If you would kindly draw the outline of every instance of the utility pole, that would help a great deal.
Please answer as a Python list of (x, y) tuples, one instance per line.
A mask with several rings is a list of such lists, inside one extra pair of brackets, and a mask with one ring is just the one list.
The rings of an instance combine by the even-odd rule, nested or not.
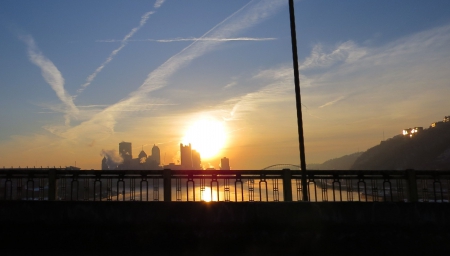
[(289, 0), (290, 23), (292, 51), (293, 61), (294, 77), (295, 87), (296, 100), (297, 118), (298, 127), (299, 145), (300, 157), (302, 180), (301, 179), (302, 189), (302, 200), (306, 202), (308, 199), (308, 195), (306, 171), (305, 152), (303, 130), (302, 114), (301, 101), (300, 88), (299, 69), (298, 64), (297, 45), (296, 34), (295, 21), (294, 4), (293, 0)]

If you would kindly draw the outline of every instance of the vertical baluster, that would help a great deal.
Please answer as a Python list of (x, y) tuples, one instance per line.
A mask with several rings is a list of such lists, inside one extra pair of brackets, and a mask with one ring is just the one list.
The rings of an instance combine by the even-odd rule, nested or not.
[[(178, 178), (177, 176), (176, 181), (176, 201), (182, 201), (182, 197), (181, 184), (181, 178)], [(188, 195), (187, 196), (188, 198)]]
[[(321, 191), (322, 201), (324, 201), (324, 202), (328, 201), (328, 194), (327, 192), (328, 188), (328, 184), (326, 179), (320, 179), (319, 181), (321, 185)], [(334, 196), (334, 190), (333, 192), (333, 198)]]
[[(143, 201), (143, 193), (144, 191), (145, 193), (145, 201), (147, 201), (149, 200), (148, 193), (148, 183), (146, 174), (141, 174), (140, 189), (140, 201)], [(143, 191), (143, 187), (145, 184), (145, 190)]]
[[(12, 194), (13, 187), (12, 182), (11, 175), (8, 175), (5, 182), (5, 192), (4, 194), (5, 200), (11, 200), (13, 199)], [(27, 201), (28, 199), (28, 193), (27, 194)], [(28, 191), (28, 187), (27, 190)]]
[(279, 194), (278, 179), (272, 179), (273, 189), (273, 198), (274, 202), (279, 202)]
[(396, 180), (397, 190), (397, 201), (402, 201), (403, 203), (406, 199), (404, 195), (403, 181), (404, 180), (400, 178)]
[[(99, 201), (102, 201), (102, 183), (100, 174), (97, 174), (95, 177), (95, 178), (93, 186), (93, 199), (95, 202), (98, 194), (99, 197)], [(99, 189), (98, 187), (99, 192), (97, 192), (97, 183), (99, 187)]]
[[(443, 197), (442, 186), (438, 175), (436, 174), (434, 174), (433, 189), (434, 198), (434, 202), (438, 202), (438, 195), (440, 198), (440, 202), (443, 202)], [(439, 188), (439, 191), (437, 191), (437, 188)]]
[(224, 180), (224, 198), (225, 202), (230, 202), (230, 193), (229, 180), (230, 179), (226, 178)]
[(107, 189), (106, 187), (107, 195), (107, 201), (112, 201), (113, 199), (113, 190), (112, 186), (113, 188), (112, 177), (110, 176), (108, 176), (106, 182), (107, 180), (107, 185), (106, 183)]
[(317, 202), (318, 201), (317, 194), (317, 188), (315, 180), (312, 175), (308, 179), (308, 183), (307, 181), (308, 187), (308, 201), (312, 202), (311, 197), (311, 193), (310, 189), (311, 185), (312, 184), (314, 191), (314, 198), (315, 200), (313, 201)]
[(249, 201), (250, 202), (254, 202), (254, 179), (248, 179), (247, 184), (248, 182)]
[(17, 189), (16, 196), (17, 200), (22, 200), (22, 199), (23, 194), (22, 196), (23, 183), (22, 185), (23, 182), (21, 177), (19, 177), (15, 180), (17, 180)]
[(78, 198), (79, 192), (79, 185), (78, 176), (79, 175), (75, 174), (72, 176), (71, 187), (71, 201), (73, 201), (74, 199), (74, 195), (73, 191), (74, 189), (76, 190), (75, 197), (76, 195), (75, 199), (77, 201), (80, 199)]
[(302, 201), (303, 194), (302, 193), (302, 184), (301, 179), (295, 179), (296, 184), (297, 200), (298, 201)]
[(244, 201), (243, 190), (243, 184), (241, 176), (241, 174), (237, 174), (236, 176), (235, 185), (235, 202), (239, 201), (237, 199), (238, 191), (237, 186), (238, 182), (240, 184), (241, 200), (242, 201)]
[(135, 179), (134, 177), (130, 177), (130, 201), (136, 201), (135, 198)]
[(261, 174), (261, 177), (259, 183), (259, 189), (260, 201), (262, 201), (262, 184), (264, 184), (264, 189), (266, 198), (265, 201), (268, 201), (268, 189), (267, 182), (265, 176), (265, 174)]
[(339, 188), (339, 201), (343, 202), (342, 201), (342, 192), (340, 179), (338, 174), (334, 174), (333, 177), (332, 190), (333, 188), (333, 201), (336, 202), (336, 188)]
[(367, 192), (367, 188), (366, 183), (364, 179), (364, 176), (360, 174), (359, 176), (358, 174), (358, 181), (357, 185), (358, 193), (358, 201), (361, 202), (361, 194), (363, 194), (365, 198), (365, 202), (369, 201), (368, 200)]
[[(210, 183), (211, 191), (211, 201), (219, 201), (219, 183), (217, 179), (217, 174), (213, 174), (212, 177), (212, 179)], [(214, 185), (212, 184), (216, 184), (216, 198), (213, 197), (213, 189)]]
[(378, 202), (379, 201), (378, 192), (378, 186), (376, 178), (372, 177), (371, 179), (372, 191), (371, 189), (372, 193), (372, 198), (374, 202)]
[(40, 177), (42, 178), (39, 178), (39, 187), (38, 187), (39, 189), (38, 200), (42, 201), (43, 199), (44, 201), (45, 196), (44, 194), (45, 182), (44, 178)]
[[(205, 180), (202, 176), (202, 178), (200, 178), (200, 201), (204, 201), (204, 196), (206, 184)], [(194, 202), (195, 200), (195, 188), (193, 192), (194, 196)], [(193, 180), (192, 181), (193, 183)]]
[[(193, 178), (193, 174), (189, 174), (188, 177), (188, 179), (186, 183), (187, 197), (187, 201), (190, 201), (189, 196), (189, 184), (192, 184), (192, 189), (193, 201), (195, 201), (195, 183)], [(202, 192), (204, 191), (204, 180), (200, 179), (200, 199), (201, 201)], [(180, 185), (180, 192), (181, 190), (181, 183)], [(180, 201), (181, 199), (181, 192), (180, 194)], [(203, 191), (202, 190), (203, 188)]]
[[(382, 183), (383, 189), (383, 201), (388, 201), (388, 196), (386, 195), (390, 195), (390, 201), (393, 201), (392, 188), (392, 187), (389, 175), (388, 174), (384, 174), (383, 177), (383, 185)], [(385, 192), (388, 191), (388, 193)]]
[(84, 201), (89, 201), (90, 184), (89, 177), (86, 175), (84, 179), (83, 195)]
[[(34, 183), (33, 174), (31, 174), (28, 176), (27, 185), (26, 196), (26, 200), (34, 200)], [(29, 193), (31, 194), (31, 198), (29, 197)], [(12, 191), (11, 192), (11, 197), (12, 195)], [(12, 190), (12, 186), (11, 189)]]
[(153, 178), (153, 201), (159, 201), (159, 179), (157, 178)]
[(124, 175), (122, 174), (120, 174), (117, 183), (117, 201), (120, 201), (120, 196), (122, 196), (122, 201), (125, 201), (125, 186)]

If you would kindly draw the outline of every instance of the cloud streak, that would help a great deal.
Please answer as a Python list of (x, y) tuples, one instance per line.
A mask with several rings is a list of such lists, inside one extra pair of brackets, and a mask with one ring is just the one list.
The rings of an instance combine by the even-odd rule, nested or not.
[(154, 5), (154, 7), (155, 9), (160, 8), (165, 1), (166, 0), (157, 0)]
[(66, 125), (70, 125), (70, 117), (76, 116), (79, 112), (78, 108), (74, 105), (73, 99), (66, 91), (64, 87), (65, 81), (61, 73), (55, 65), (47, 58), (42, 54), (36, 45), (34, 40), (30, 35), (21, 37), (21, 39), (27, 44), (28, 50), (28, 56), (31, 62), (40, 68), (42, 75), (44, 79), (51, 87), (54, 91), (65, 107), (64, 112), (66, 113), (65, 117), (65, 121)]
[[(219, 41), (208, 41), (196, 40), (188, 46), (175, 55), (149, 74), (147, 78), (141, 86), (135, 91), (130, 93), (128, 97), (109, 107), (93, 117), (92, 119), (81, 124), (81, 126), (100, 125), (104, 127), (108, 127), (112, 132), (122, 110), (128, 110), (130, 106), (140, 105), (146, 102), (150, 104), (152, 100), (147, 97), (148, 93), (166, 86), (168, 78), (181, 68), (187, 65), (195, 59), (212, 50), (217, 45), (223, 42)], [(256, 3), (250, 2), (205, 33), (201, 38), (229, 38), (242, 31), (257, 24), (274, 13), (281, 7), (285, 5), (285, 1), (262, 0)], [(71, 132), (78, 130), (84, 130), (85, 128), (79, 127), (75, 127)]]
[[(185, 42), (206, 41), (226, 42), (231, 41), (270, 41), (277, 40), (277, 38), (256, 38), (248, 37), (226, 38), (213, 38), (207, 37), (195, 38), (191, 37), (193, 38), (185, 38), (163, 39), (144, 39), (128, 40), (128, 42), (155, 42), (162, 43), (181, 42)], [(105, 43), (111, 43), (122, 42), (122, 40), (112, 39), (109, 39), (105, 40), (96, 40), (96, 42)]]
[[(92, 74), (88, 76), (84, 84), (79, 88), (77, 92), (77, 96), (85, 90), (92, 82), (95, 78), (103, 69), (107, 64), (113, 60), (114, 56), (118, 54), (126, 45), (129, 39), (130, 38), (138, 31), (143, 27), (149, 18), (154, 12), (155, 11), (151, 11), (146, 13), (145, 13), (141, 18), (139, 25), (131, 30), (122, 40), (120, 40), (121, 44), (118, 48), (112, 51), (108, 57)], [(156, 3), (160, 2), (162, 1), (156, 1), (158, 2)]]

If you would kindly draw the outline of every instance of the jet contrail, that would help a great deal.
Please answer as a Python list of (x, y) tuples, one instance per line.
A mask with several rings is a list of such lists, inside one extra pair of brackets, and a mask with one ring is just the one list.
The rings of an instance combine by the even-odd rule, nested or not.
[(70, 116), (76, 116), (79, 112), (78, 108), (74, 105), (73, 99), (66, 91), (64, 87), (65, 81), (61, 73), (53, 63), (42, 54), (36, 45), (34, 39), (30, 35), (21, 37), (21, 39), (28, 45), (28, 54), (30, 61), (41, 69), (42, 76), (55, 92), (57, 96), (61, 101), (65, 105), (66, 109), (65, 113), (66, 125), (70, 125)]
[(117, 49), (113, 50), (106, 60), (90, 75), (87, 78), (85, 83), (77, 90), (77, 94), (75, 97), (82, 93), (86, 87), (90, 85), (95, 78), (109, 62), (111, 62), (114, 56), (118, 54), (125, 46), (129, 38), (131, 38), (137, 31), (143, 27), (148, 19), (148, 18), (155, 12), (152, 11), (145, 13), (141, 18), (139, 26), (138, 26), (134, 28), (121, 40), (120, 39), (121, 44)]
[(156, 9), (160, 7), (161, 7), (161, 5), (166, 1), (164, 0), (157, 0), (154, 5), (155, 10)]
[[(207, 37), (203, 38), (202, 37), (198, 38), (185, 38), (163, 39), (144, 39), (128, 40), (128, 42), (157, 42), (161, 43), (180, 42), (201, 41), (215, 41), (219, 42), (234, 41), (266, 41), (277, 40), (277, 38), (256, 38), (248, 37), (226, 38), (213, 38)], [(96, 42), (109, 43), (122, 42), (122, 40), (112, 39), (108, 39), (106, 40), (96, 40)]]
[[(107, 128), (109, 132), (114, 131), (114, 127), (121, 113), (133, 105), (139, 105), (144, 102), (148, 102), (147, 94), (152, 91), (165, 87), (167, 83), (167, 79), (180, 69), (188, 64), (195, 59), (214, 49), (214, 46), (221, 43), (216, 41), (206, 41), (196, 40), (179, 52), (170, 58), (156, 69), (150, 72), (143, 84), (136, 90), (132, 92), (125, 98), (115, 104), (108, 107), (88, 120), (69, 130), (63, 135), (67, 138), (79, 136), (79, 132), (85, 132), (92, 129), (97, 130)], [(205, 33), (201, 38), (206, 38), (209, 34), (213, 38), (228, 38), (260, 22), (272, 14), (281, 7), (287, 3), (281, 0), (262, 0), (255, 4), (253, 7), (242, 13), (253, 1), (251, 1)]]

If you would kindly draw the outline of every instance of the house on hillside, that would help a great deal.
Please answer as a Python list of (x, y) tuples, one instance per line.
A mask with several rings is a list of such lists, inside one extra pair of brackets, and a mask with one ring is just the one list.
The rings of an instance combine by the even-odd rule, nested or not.
[(405, 129), (403, 131), (403, 135), (406, 136), (412, 137), (414, 135), (418, 133), (423, 131), (423, 127), (413, 127), (415, 128), (411, 128)]

